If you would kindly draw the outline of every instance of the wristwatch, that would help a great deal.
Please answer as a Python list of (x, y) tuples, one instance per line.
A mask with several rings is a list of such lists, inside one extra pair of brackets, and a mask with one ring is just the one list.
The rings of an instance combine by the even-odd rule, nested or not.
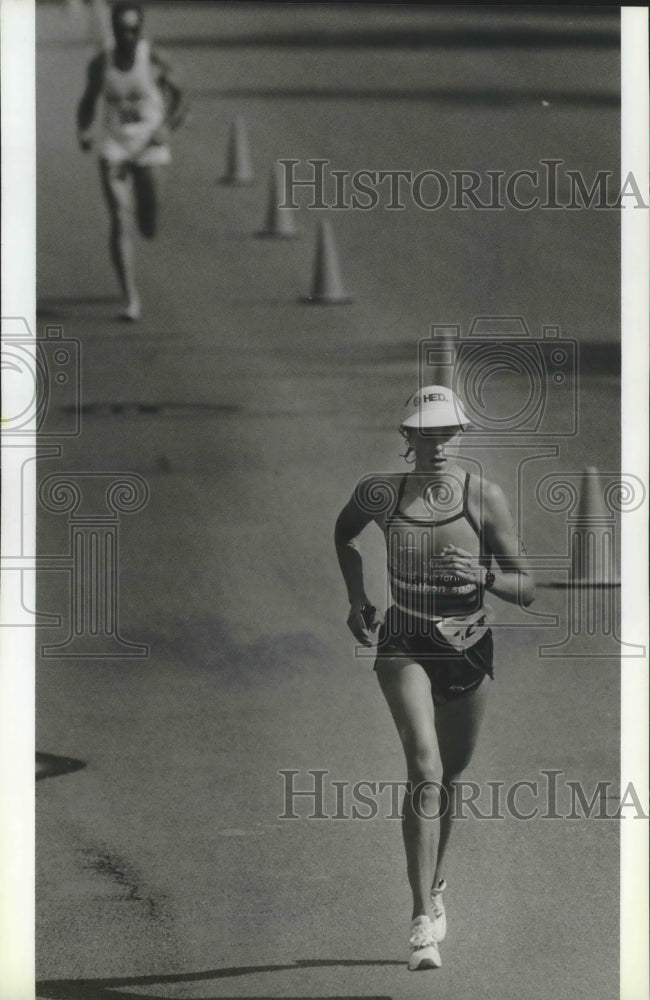
[(494, 572), (490, 569), (486, 569), (484, 588), (486, 590), (490, 590), (493, 586), (495, 582), (496, 577)]

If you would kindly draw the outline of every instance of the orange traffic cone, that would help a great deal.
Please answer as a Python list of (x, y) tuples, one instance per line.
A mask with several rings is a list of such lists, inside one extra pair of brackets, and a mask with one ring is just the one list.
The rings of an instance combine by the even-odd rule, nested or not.
[(329, 221), (322, 220), (319, 226), (314, 267), (314, 275), (311, 294), (304, 301), (313, 304), (344, 304), (352, 301), (345, 291), (341, 277), (337, 254)]
[(612, 513), (606, 506), (597, 468), (590, 466), (584, 471), (575, 515), (570, 519), (571, 569), (570, 585), (586, 587), (619, 586), (620, 580), (616, 563), (616, 523)]
[(252, 166), (245, 122), (241, 115), (235, 115), (232, 119), (229, 144), (227, 156), (226, 172), (219, 183), (231, 185), (250, 185), (254, 180), (254, 172)]
[(268, 206), (265, 229), (257, 234), (259, 237), (270, 238), (280, 238), (287, 239), (294, 238), (300, 235), (295, 223), (295, 211), (286, 207), (281, 207), (283, 199), (282, 181), (279, 164), (275, 164), (271, 169)]

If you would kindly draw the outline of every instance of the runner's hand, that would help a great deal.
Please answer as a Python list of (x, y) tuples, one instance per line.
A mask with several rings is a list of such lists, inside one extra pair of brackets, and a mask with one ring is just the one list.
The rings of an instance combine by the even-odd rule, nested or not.
[(91, 150), (93, 146), (93, 140), (91, 136), (85, 133), (79, 132), (78, 135), (78, 141), (81, 151), (87, 152)]
[(165, 123), (152, 132), (149, 141), (149, 145), (157, 146), (166, 145), (169, 140), (169, 128)]
[(378, 613), (376, 608), (367, 602), (362, 603), (355, 603), (351, 605), (350, 612), (347, 619), (347, 624), (357, 641), (363, 645), (369, 647), (373, 645), (374, 641), (370, 634), (377, 631), (383, 620), (382, 616)]
[(442, 550), (439, 559), (438, 565), (451, 572), (467, 582), (479, 584), (483, 583), (483, 570), (476, 556), (458, 547), (451, 545), (447, 545)]

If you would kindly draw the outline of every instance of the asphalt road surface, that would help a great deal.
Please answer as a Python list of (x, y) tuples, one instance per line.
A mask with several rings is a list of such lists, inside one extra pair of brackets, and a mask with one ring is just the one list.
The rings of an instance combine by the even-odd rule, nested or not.
[[(152, 3), (146, 25), (181, 70), (192, 95), (192, 121), (176, 137), (158, 239), (138, 246), (138, 271), (145, 312), (139, 325), (120, 325), (95, 159), (76, 148), (73, 116), (90, 53), (85, 16), (44, 4), (37, 12), (39, 334), (52, 325), (81, 344), (82, 433), (40, 464), (39, 475), (136, 473), (148, 486), (148, 503), (117, 520), (119, 631), (125, 641), (149, 645), (147, 658), (42, 657), (38, 666), (38, 751), (83, 762), (85, 767), (38, 782), (38, 997), (59, 1000), (257, 998), (412, 998), (432, 995), (470, 1000), (609, 1000), (618, 994), (618, 823), (597, 818), (467, 820), (450, 849), (447, 936), (441, 970), (414, 977), (405, 967), (410, 902), (399, 827), (383, 794), (376, 818), (335, 820), (334, 781), (402, 780), (401, 750), (367, 657), (357, 657), (345, 623), (347, 608), (331, 541), (334, 518), (363, 473), (401, 468), (398, 414), (417, 380), (418, 343), (435, 323), (468, 326), (476, 315), (521, 316), (536, 338), (547, 324), (581, 346), (579, 377), (548, 385), (543, 431), (516, 447), (466, 448), (507, 489), (531, 556), (558, 554), (557, 567), (539, 576), (551, 583), (566, 552), (566, 515), (540, 510), (534, 488), (544, 474), (619, 467), (618, 380), (607, 368), (619, 336), (618, 215), (609, 211), (405, 210), (328, 211), (351, 305), (307, 306), (318, 212), (299, 195), (301, 238), (284, 242), (257, 240), (266, 212), (268, 170), (278, 158), (326, 159), (338, 170), (524, 170), (556, 158), (592, 180), (597, 170), (617, 170), (619, 143), (617, 23), (611, 14), (387, 9)], [(610, 640), (596, 633), (585, 656), (539, 656), (539, 644), (561, 643), (568, 633), (569, 592), (543, 586), (529, 614), (499, 605), (495, 680), (481, 741), (466, 777), (482, 783), (536, 781), (517, 800), (522, 812), (546, 808), (544, 771), (558, 771), (558, 813), (569, 813), (569, 781), (580, 781), (590, 798), (601, 780), (607, 812), (617, 806), (619, 675)], [(220, 185), (232, 115), (245, 119), (257, 182), (243, 189)], [(39, 643), (62, 643), (71, 614), (68, 573), (62, 568), (40, 575), (39, 612), (63, 615), (63, 626), (41, 629)], [(283, 770), (297, 771), (296, 788), (310, 787), (310, 770), (325, 771), (324, 819), (309, 819), (310, 801), (296, 800), (297, 819), (285, 819)], [(68, 552), (69, 517), (40, 511), (40, 552)], [(364, 543), (373, 598), (385, 605), (380, 533), (369, 530)], [(515, 377), (500, 371), (486, 386), (488, 403), (518, 402)], [(50, 404), (63, 423), (75, 401), (64, 392)]]

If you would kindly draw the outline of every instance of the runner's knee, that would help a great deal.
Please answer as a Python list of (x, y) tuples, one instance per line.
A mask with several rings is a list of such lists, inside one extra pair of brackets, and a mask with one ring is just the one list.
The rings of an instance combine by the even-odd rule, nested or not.
[(431, 783), (436, 786), (439, 785), (441, 778), (441, 767), (437, 755), (432, 751), (421, 748), (415, 749), (411, 752), (407, 751), (407, 767), (409, 780), (416, 784)]
[(128, 210), (121, 209), (111, 213), (110, 222), (110, 232), (112, 240), (118, 240), (123, 237), (131, 235), (133, 227), (132, 215)]
[(418, 815), (422, 815), (429, 818), (434, 818), (440, 814), (444, 793), (438, 777), (435, 776), (433, 771), (427, 769), (427, 771), (410, 775), (410, 785), (409, 790), (412, 807)]

